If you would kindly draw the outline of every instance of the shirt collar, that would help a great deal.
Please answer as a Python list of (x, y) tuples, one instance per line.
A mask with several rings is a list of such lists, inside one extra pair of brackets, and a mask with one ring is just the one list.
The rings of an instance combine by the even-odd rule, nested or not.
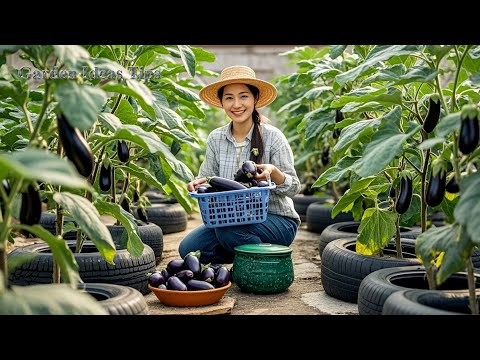
[[(232, 132), (232, 122), (230, 122), (226, 127), (226, 129), (225, 134), (227, 139), (233, 142), (235, 142)], [(252, 124), (252, 126), (246, 137), (246, 140), (251, 141), (253, 133), (254, 128), (254, 124)]]

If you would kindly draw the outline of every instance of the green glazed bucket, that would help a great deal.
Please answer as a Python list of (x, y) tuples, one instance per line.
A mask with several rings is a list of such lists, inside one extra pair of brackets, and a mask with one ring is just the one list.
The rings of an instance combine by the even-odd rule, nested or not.
[(294, 278), (293, 264), (291, 257), (292, 249), (286, 246), (265, 243), (259, 244), (248, 244), (235, 247), (235, 256), (233, 266), (233, 280), (238, 285), (242, 292), (264, 294), (271, 294), (286, 291), (293, 282)]

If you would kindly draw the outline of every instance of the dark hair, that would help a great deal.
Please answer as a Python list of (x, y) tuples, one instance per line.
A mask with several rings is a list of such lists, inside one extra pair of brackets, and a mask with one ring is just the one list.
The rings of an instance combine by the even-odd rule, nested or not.
[[(260, 129), (260, 122), (262, 121), (259, 112), (255, 108), (252, 115), (254, 126), (252, 137), (250, 151), (250, 160), (256, 163), (263, 163), (264, 148), (263, 139)], [(254, 86), (249, 84), (245, 84), (249, 89), (252, 93), (255, 99), (258, 99), (259, 95), (259, 89)], [(217, 95), (222, 104), (222, 99), (224, 90), (224, 86), (218, 90)], [(254, 155), (252, 149), (258, 149), (258, 155)]]

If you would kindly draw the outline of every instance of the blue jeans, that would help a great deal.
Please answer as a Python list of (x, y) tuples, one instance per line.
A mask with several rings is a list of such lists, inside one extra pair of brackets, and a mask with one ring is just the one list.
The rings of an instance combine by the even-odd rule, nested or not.
[(203, 224), (191, 231), (181, 242), (178, 250), (182, 259), (190, 252), (200, 250), (201, 255), (200, 260), (202, 264), (213, 263), (220, 264), (229, 263), (233, 263), (234, 257), (234, 248), (239, 245), (248, 244), (269, 243), (288, 246), (293, 242), (299, 225), (291, 218), (268, 213), (266, 221), (262, 223), (214, 228), (208, 228)]

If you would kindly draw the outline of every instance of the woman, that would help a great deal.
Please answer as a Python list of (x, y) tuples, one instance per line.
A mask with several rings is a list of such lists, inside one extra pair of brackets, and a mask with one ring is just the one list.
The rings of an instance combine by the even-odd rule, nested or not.
[(257, 181), (270, 179), (278, 186), (270, 193), (267, 218), (265, 222), (255, 224), (208, 228), (203, 224), (192, 231), (179, 244), (179, 253), (182, 258), (191, 251), (201, 250), (201, 263), (232, 263), (234, 258), (234, 247), (242, 244), (271, 243), (288, 246), (293, 242), (301, 219), (294, 208), (292, 197), (300, 191), (300, 183), (295, 170), (292, 151), (286, 138), (278, 129), (266, 123), (267, 119), (259, 114), (257, 109), (271, 103), (276, 97), (277, 91), (274, 85), (262, 80), (256, 79), (255, 73), (251, 68), (244, 66), (230, 66), (221, 71), (220, 80), (204, 87), (198, 95), (206, 103), (223, 109), (232, 122), (215, 130), (208, 134), (206, 156), (200, 168), (198, 177), (187, 185), (188, 191), (193, 191), (206, 181), (206, 176), (217, 176), (232, 179), (245, 160), (253, 160), (263, 172), (255, 177)]

